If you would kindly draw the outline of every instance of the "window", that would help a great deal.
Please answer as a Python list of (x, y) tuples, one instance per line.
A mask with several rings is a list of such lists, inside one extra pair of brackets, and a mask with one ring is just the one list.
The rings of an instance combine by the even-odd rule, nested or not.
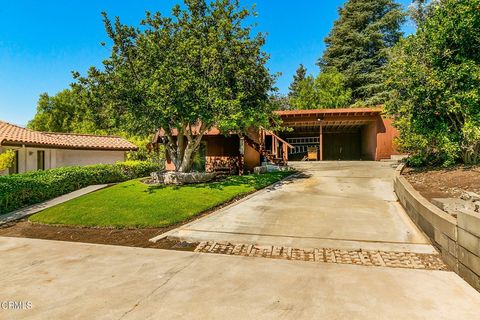
[(13, 165), (9, 168), (9, 174), (15, 174), (19, 173), (18, 168), (18, 151), (14, 151), (15, 156)]
[(45, 151), (37, 151), (37, 169), (40, 170), (45, 170)]

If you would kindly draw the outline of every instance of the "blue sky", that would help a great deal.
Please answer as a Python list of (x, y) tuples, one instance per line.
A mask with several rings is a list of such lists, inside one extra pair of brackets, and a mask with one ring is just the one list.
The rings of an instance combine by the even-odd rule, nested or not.
[[(23, 126), (34, 116), (38, 97), (41, 93), (46, 92), (52, 95), (65, 88), (72, 82), (71, 71), (85, 72), (90, 65), (100, 65), (101, 61), (109, 55), (108, 50), (100, 46), (100, 42), (107, 40), (101, 19), (101, 11), (107, 11), (110, 16), (120, 16), (124, 23), (137, 24), (144, 16), (145, 10), (169, 13), (172, 6), (181, 0), (84, 0), (80, 1), (48, 0), (23, 0), (9, 1), (3, 0), (0, 7), (0, 119)], [(304, 0), (300, 1), (282, 0), (243, 0), (244, 4), (249, 5), (256, 2), (258, 14), (258, 30), (269, 33), (265, 50), (272, 56), (268, 66), (272, 72), (281, 72), (282, 76), (278, 80), (277, 85), (282, 93), (286, 93), (294, 73), (299, 64), (303, 63), (311, 74), (319, 72), (315, 64), (325, 47), (323, 42), (337, 17), (337, 8), (343, 5), (344, 0)], [(412, 26), (408, 23), (404, 28), (406, 32), (411, 32)], [(412, 0), (399, 0), (406, 7)]]

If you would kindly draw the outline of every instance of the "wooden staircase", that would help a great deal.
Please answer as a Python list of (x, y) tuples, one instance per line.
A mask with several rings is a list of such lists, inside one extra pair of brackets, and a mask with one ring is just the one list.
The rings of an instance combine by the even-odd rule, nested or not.
[(275, 165), (283, 166), (288, 164), (288, 149), (294, 147), (274, 133), (270, 131), (263, 128), (260, 128), (258, 132), (254, 132), (250, 131), (244, 137), (245, 141), (261, 155), (267, 159), (267, 161)]

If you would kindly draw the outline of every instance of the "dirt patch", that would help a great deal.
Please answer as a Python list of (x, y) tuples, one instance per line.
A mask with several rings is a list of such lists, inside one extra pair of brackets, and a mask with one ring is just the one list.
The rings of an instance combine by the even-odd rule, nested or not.
[(406, 168), (403, 173), (404, 176), (421, 195), (430, 201), (434, 198), (459, 198), (464, 191), (468, 191), (480, 194), (480, 166), (463, 166), (459, 165), (454, 167), (442, 169), (436, 168), (422, 168), (418, 169)]
[(16, 223), (0, 228), (0, 236), (13, 237), (19, 237), (52, 240), (89, 243), (148, 248), (171, 249), (187, 251), (193, 251), (197, 244), (195, 243), (183, 243), (178, 241), (166, 239), (153, 243), (148, 240), (173, 228), (128, 229), (110, 229), (90, 228), (68, 227), (43, 225), (30, 223), (29, 221), (23, 220)]

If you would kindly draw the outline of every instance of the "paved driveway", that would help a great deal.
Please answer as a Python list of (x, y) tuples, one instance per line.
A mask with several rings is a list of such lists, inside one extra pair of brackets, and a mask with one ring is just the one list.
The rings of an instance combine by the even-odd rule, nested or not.
[(248, 319), (410, 319), (444, 319), (459, 320), (479, 319), (480, 294), (452, 272), (418, 270), (304, 262), (150, 249), (132, 248), (41, 240), (0, 237), (0, 301), (30, 301), (32, 308), (28, 310), (6, 310), (0, 307), (0, 319)]
[(287, 246), (301, 248), (325, 248), (358, 249), (431, 253), (435, 251), (429, 242), (411, 221), (397, 200), (393, 190), (393, 177), (394, 171), (390, 163), (376, 162), (333, 162), (311, 163), (302, 162), (292, 164), (303, 172), (300, 176), (258, 193), (251, 197), (208, 216), (168, 233), (169, 236), (191, 241), (228, 241), (234, 243)]

